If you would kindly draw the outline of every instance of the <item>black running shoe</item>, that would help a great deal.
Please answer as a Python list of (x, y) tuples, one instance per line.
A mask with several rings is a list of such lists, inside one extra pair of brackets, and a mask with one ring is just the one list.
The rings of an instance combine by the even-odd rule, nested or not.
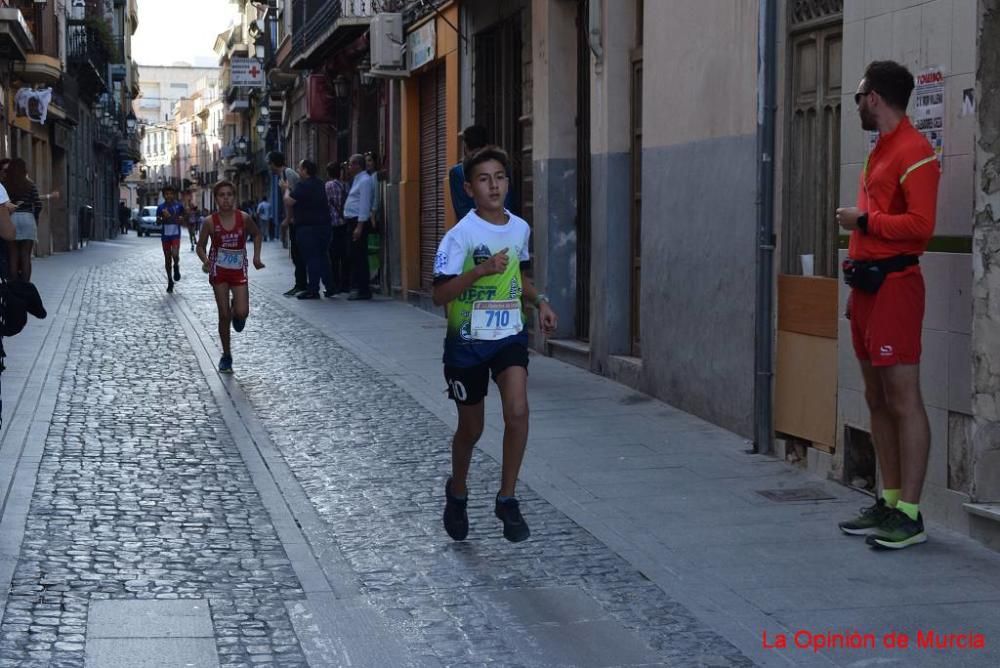
[(844, 533), (851, 535), (880, 535), (885, 532), (881, 527), (892, 514), (893, 508), (889, 507), (883, 498), (878, 498), (875, 504), (861, 509), (857, 517), (837, 524)]
[(520, 542), (526, 540), (530, 535), (530, 531), (519, 509), (519, 504), (517, 500), (513, 498), (503, 502), (499, 501), (499, 493), (495, 505), (495, 516), (503, 522), (503, 534), (506, 539), (511, 542)]
[(927, 538), (921, 514), (914, 520), (898, 509), (892, 509), (888, 517), (880, 527), (882, 533), (870, 535), (866, 538), (866, 543), (870, 546), (877, 549), (901, 549), (914, 545), (926, 542)]
[(449, 478), (445, 487), (446, 502), (443, 517), (443, 521), (446, 531), (451, 538), (457, 541), (462, 541), (467, 537), (469, 526), (467, 511), (467, 499), (459, 499), (451, 495), (451, 478)]
[(246, 319), (242, 318), (237, 318), (233, 317), (232, 320), (233, 329), (238, 333), (243, 331), (245, 327), (246, 323)]
[(294, 286), (294, 287), (284, 293), (283, 292), (283, 296), (294, 296), (300, 292), (306, 291), (304, 290), (306, 289), (298, 286)]
[(220, 359), (218, 367), (219, 372), (224, 373), (232, 373), (233, 371), (232, 365), (233, 363), (231, 355), (223, 355)]
[(179, 269), (179, 265), (175, 265), (173, 271), (173, 275), (174, 281), (180, 281), (181, 279), (181, 274)]
[(172, 293), (174, 289), (174, 285), (173, 281), (168, 282), (167, 290), (166, 288), (167, 293)]
[(320, 296), (318, 292), (306, 291), (298, 294), (296, 298), (300, 300), (307, 300), (320, 299)]

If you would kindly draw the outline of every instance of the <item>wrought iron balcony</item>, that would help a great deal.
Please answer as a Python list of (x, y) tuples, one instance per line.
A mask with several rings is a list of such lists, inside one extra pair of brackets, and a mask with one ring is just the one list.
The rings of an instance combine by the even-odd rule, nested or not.
[(75, 69), (79, 79), (81, 96), (90, 102), (103, 92), (108, 91), (108, 68), (110, 57), (107, 46), (95, 27), (85, 22), (70, 20), (67, 27), (67, 60), (71, 68)]
[(406, 4), (401, 0), (306, 0), (292, 0), (293, 22), (291, 68), (296, 69), (307, 69), (315, 66), (325, 57), (363, 34), (377, 10), (382, 12), (397, 11)]

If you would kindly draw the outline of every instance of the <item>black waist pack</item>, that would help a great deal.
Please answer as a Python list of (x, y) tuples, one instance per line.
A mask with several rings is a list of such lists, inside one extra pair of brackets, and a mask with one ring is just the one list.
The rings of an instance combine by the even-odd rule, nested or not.
[(901, 271), (911, 266), (919, 264), (919, 257), (910, 255), (899, 255), (887, 259), (872, 261), (862, 261), (846, 258), (842, 264), (845, 285), (872, 294), (877, 293), (888, 274)]

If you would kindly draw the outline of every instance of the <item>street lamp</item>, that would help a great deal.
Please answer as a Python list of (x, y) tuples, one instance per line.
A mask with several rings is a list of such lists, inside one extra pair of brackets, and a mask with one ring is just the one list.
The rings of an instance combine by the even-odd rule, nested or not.
[(336, 98), (343, 99), (348, 97), (350, 90), (350, 82), (348, 78), (342, 74), (341, 74), (333, 79), (334, 94)]
[(237, 141), (236, 145), (238, 152), (245, 154), (248, 147), (248, 143), (245, 137), (241, 136)]
[(128, 116), (126, 118), (126, 127), (129, 134), (135, 133), (137, 126), (137, 119), (133, 111), (130, 109)]
[(257, 133), (260, 137), (264, 137), (266, 133), (268, 128), (268, 124), (265, 118), (262, 117), (258, 119), (256, 126)]

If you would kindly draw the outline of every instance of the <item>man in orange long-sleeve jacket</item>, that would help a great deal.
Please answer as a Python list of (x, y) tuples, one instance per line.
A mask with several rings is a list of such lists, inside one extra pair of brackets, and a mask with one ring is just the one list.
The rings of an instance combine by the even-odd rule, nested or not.
[(854, 349), (863, 373), (866, 400), (871, 414), (871, 430), (882, 474), (883, 492), (874, 504), (852, 520), (840, 523), (841, 530), (851, 535), (866, 535), (867, 544), (876, 548), (902, 548), (927, 541), (918, 505), (927, 467), (931, 433), (920, 390), (921, 333), (926, 290), (918, 262), (934, 232), (940, 167), (929, 142), (911, 124), (905, 113), (915, 83), (912, 75), (903, 65), (890, 61), (873, 61), (867, 68), (854, 96), (863, 130), (879, 131), (879, 138), (862, 171), (856, 207), (840, 208), (836, 213), (839, 226), (850, 231), (849, 258), (844, 264), (845, 279), (851, 287), (848, 308)]

